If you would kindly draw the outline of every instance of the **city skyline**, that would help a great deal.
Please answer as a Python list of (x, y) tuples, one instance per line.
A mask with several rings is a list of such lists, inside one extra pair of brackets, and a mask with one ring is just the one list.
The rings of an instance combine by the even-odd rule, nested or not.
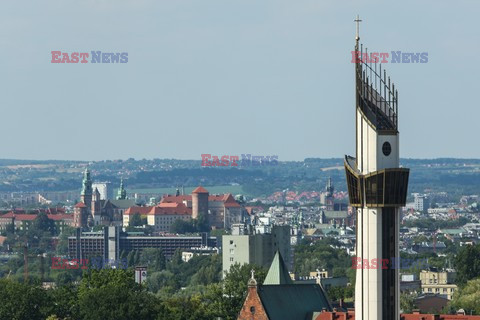
[[(202, 153), (279, 155), (279, 161), (300, 160), (311, 157), (340, 158), (354, 146), (349, 136), (353, 135), (352, 96), (342, 92), (355, 89), (353, 81), (344, 85), (353, 70), (351, 53), (355, 35), (354, 17), (358, 14), (363, 21), (360, 27), (361, 38), (376, 52), (428, 52), (428, 63), (387, 63), (383, 66), (399, 85), (401, 103), (404, 107), (399, 114), (399, 122), (410, 129), (403, 130), (401, 154), (407, 158), (480, 158), (480, 151), (468, 147), (474, 143), (470, 133), (480, 113), (470, 101), (478, 82), (475, 77), (480, 67), (474, 63), (478, 46), (479, 31), (473, 25), (479, 5), (468, 1), (458, 1), (454, 10), (446, 4), (430, 1), (420, 3), (411, 1), (394, 4), (389, 12), (380, 1), (329, 3), (279, 1), (262, 3), (248, 1), (196, 3), (191, 1), (180, 3), (144, 1), (139, 2), (89, 1), (77, 4), (49, 1), (41, 4), (33, 2), (22, 8), (16, 3), (2, 3), (0, 38), (4, 45), (3, 110), (4, 121), (0, 133), (7, 138), (2, 144), (2, 158), (19, 159), (99, 160), (137, 158), (168, 158), (200, 160)], [(128, 64), (51, 64), (51, 50), (65, 52), (128, 52)], [(452, 117), (452, 106), (458, 116)]]

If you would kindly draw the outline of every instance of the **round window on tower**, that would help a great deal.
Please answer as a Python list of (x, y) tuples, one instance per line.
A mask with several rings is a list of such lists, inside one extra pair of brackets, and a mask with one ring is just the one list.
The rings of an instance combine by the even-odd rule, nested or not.
[(383, 154), (386, 156), (389, 156), (391, 152), (391, 144), (388, 142), (384, 142), (383, 146), (382, 147)]

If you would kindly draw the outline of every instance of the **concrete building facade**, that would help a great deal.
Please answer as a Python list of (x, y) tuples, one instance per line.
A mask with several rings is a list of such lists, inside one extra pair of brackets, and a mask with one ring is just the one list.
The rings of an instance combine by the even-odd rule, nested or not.
[[(399, 257), (399, 243), (400, 207), (405, 206), (407, 190), (409, 170), (399, 166), (399, 139), (397, 109), (398, 93), (377, 64), (368, 64), (360, 60), (355, 63), (356, 95), (356, 157), (345, 156), (345, 165), (350, 205), (356, 208), (357, 239), (356, 248), (357, 259), (372, 261)], [(398, 269), (366, 268), (359, 267), (356, 273), (355, 310), (356, 318), (363, 320), (399, 320), (400, 289)], [(355, 49), (360, 55), (363, 50), (359, 43), (358, 34)]]
[(454, 270), (446, 270), (440, 271), (430, 269), (432, 270), (422, 270), (419, 275), (421, 283), (421, 290), (423, 294), (430, 295), (438, 295), (446, 297), (446, 298), (451, 301), (453, 293), (459, 289), (455, 283), (456, 273)]
[(224, 274), (229, 271), (231, 266), (235, 264), (253, 264), (265, 267), (269, 267), (272, 262), (277, 249), (285, 259), (287, 266), (291, 268), (291, 263), (290, 226), (272, 226), (271, 233), (257, 234), (231, 235), (226, 235), (222, 236), (222, 264)]

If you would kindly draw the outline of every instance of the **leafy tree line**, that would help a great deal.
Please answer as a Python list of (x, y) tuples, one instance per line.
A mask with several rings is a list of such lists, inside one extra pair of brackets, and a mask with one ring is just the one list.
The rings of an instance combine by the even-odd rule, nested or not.
[(310, 272), (324, 269), (328, 271), (332, 277), (348, 277), (350, 285), (346, 287), (339, 287), (335, 286), (330, 288), (327, 293), (331, 301), (351, 299), (354, 297), (355, 279), (355, 271), (352, 267), (352, 257), (349, 256), (344, 249), (337, 248), (341, 244), (333, 238), (326, 238), (315, 242), (309, 241), (304, 241), (295, 247), (295, 256), (294, 271), (297, 276), (309, 276)]
[(324, 269), (329, 271), (334, 277), (347, 276), (347, 272), (352, 266), (352, 260), (345, 250), (337, 248), (335, 247), (341, 244), (333, 238), (324, 238), (326, 239), (315, 241), (316, 242), (304, 241), (295, 247), (295, 274), (298, 276), (308, 276), (310, 272), (312, 272), (318, 269)]
[(257, 282), (262, 283), (267, 271), (263, 269), (249, 265), (235, 265), (221, 282), (207, 285), (202, 293), (194, 292), (185, 292), (168, 296), (151, 293), (147, 289), (148, 285), (140, 285), (134, 282), (134, 269), (123, 270), (119, 269), (89, 270), (85, 271), (81, 280), (78, 285), (67, 285), (49, 289), (40, 288), (39, 283), (23, 283), (10, 279), (0, 279), (0, 319), (34, 320), (38, 319), (87, 320), (159, 319), (166, 320), (209, 320), (219, 318), (227, 320), (235, 320), (246, 296), (247, 283), (252, 268), (256, 269)]

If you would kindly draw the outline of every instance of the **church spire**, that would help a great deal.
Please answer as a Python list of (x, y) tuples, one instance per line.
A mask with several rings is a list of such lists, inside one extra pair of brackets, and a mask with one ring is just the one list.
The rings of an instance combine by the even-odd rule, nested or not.
[(90, 171), (89, 171), (88, 167), (87, 167), (84, 172), (84, 176), (82, 182), (82, 188), (81, 195), (84, 196), (88, 196), (92, 195), (92, 183), (90, 175)]
[(117, 196), (117, 200), (123, 200), (127, 198), (126, 195), (126, 191), (124, 187), (123, 178), (121, 180), (120, 188), (118, 189)]
[(358, 14), (356, 18), (354, 21), (356, 24), (356, 36), (355, 38), (357, 45), (360, 39), (359, 32), (359, 23), (363, 21), (361, 20), (360, 19)]

